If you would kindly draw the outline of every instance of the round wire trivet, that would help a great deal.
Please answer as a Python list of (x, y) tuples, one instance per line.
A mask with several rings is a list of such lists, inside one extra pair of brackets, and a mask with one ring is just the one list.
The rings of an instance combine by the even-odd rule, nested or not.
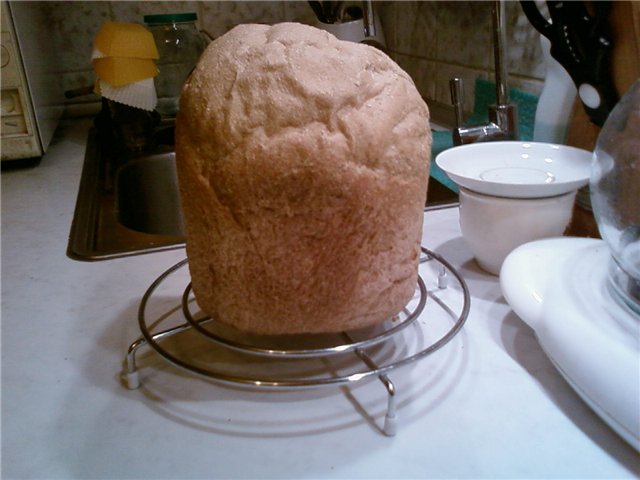
[[(211, 317), (195, 318), (190, 309), (191, 283), (187, 285), (182, 295), (181, 308), (186, 323), (152, 334), (148, 325), (147, 306), (154, 293), (166, 279), (187, 264), (187, 259), (180, 261), (160, 275), (148, 288), (141, 300), (138, 312), (138, 321), (142, 336), (130, 345), (126, 358), (126, 368), (122, 375), (128, 388), (133, 389), (140, 387), (139, 373), (136, 365), (135, 354), (141, 346), (148, 345), (163, 359), (182, 369), (224, 384), (265, 388), (308, 388), (355, 383), (374, 376), (378, 377), (388, 391), (388, 403), (383, 432), (388, 435), (394, 435), (396, 430), (395, 387), (386, 374), (391, 371), (421, 359), (441, 348), (459, 332), (467, 318), (470, 307), (470, 294), (465, 281), (452, 265), (441, 256), (421, 246), (423, 256), (420, 262), (435, 261), (439, 264), (438, 279), (438, 289), (446, 289), (448, 282), (447, 272), (451, 273), (458, 282), (463, 298), (463, 305), (449, 330), (419, 351), (381, 365), (376, 364), (367, 350), (389, 339), (415, 322), (422, 312), (429, 296), (422, 276), (418, 275), (417, 290), (417, 304), (409, 310), (406, 306), (402, 313), (407, 317), (394, 323), (391, 327), (361, 340), (354, 339), (354, 332), (341, 332), (339, 343), (315, 348), (285, 348), (256, 345), (228, 337), (205, 327), (206, 324), (216, 324)], [(218, 345), (231, 350), (255, 356), (288, 359), (292, 361), (303, 358), (315, 357), (319, 358), (352, 352), (360, 359), (365, 368), (340, 375), (328, 371), (326, 376), (309, 378), (303, 376), (280, 379), (261, 376), (240, 375), (208, 367), (204, 367), (171, 352), (160, 345), (160, 341), (189, 330), (193, 330)], [(439, 300), (440, 306), (454, 316), (453, 311)]]
[(337, 354), (353, 351), (359, 348), (371, 347), (381, 342), (395, 334), (415, 321), (423, 310), (427, 299), (427, 289), (420, 275), (417, 281), (420, 294), (418, 304), (411, 310), (406, 312), (406, 318), (390, 328), (371, 337), (359, 341), (350, 340), (351, 336), (346, 332), (342, 332), (344, 342), (325, 347), (309, 348), (287, 348), (263, 347), (229, 338), (208, 329), (202, 326), (212, 319), (208, 317), (196, 321), (189, 308), (189, 296), (191, 292), (191, 282), (185, 290), (182, 299), (182, 313), (193, 328), (206, 337), (224, 345), (228, 348), (250, 354), (287, 358), (298, 358)]

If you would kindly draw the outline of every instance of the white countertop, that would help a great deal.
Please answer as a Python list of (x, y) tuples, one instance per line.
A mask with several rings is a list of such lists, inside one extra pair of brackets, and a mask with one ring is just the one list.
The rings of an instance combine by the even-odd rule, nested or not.
[(142, 387), (128, 391), (119, 379), (127, 347), (140, 336), (136, 316), (141, 295), (159, 274), (185, 256), (181, 250), (92, 263), (73, 261), (65, 255), (90, 120), (64, 120), (42, 164), (34, 168), (2, 173), (2, 478), (321, 478), (633, 478), (640, 475), (640, 457), (591, 411), (564, 381), (541, 350), (531, 330), (510, 309), (502, 297), (497, 279), (479, 271), (460, 235), (456, 208), (426, 213), (424, 245), (447, 258), (465, 277), (472, 295), (471, 312), (461, 333), (435, 354), (389, 375), (398, 385), (398, 434), (387, 438), (376, 429), (386, 406), (386, 393), (376, 381), (350, 387), (278, 392), (260, 392), (220, 386), (165, 365), (147, 350), (138, 357)]

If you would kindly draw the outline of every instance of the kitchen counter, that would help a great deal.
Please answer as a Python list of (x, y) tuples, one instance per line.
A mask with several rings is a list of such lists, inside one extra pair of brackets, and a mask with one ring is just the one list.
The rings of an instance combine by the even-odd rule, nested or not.
[(439, 351), (388, 376), (398, 384), (398, 435), (386, 437), (377, 428), (386, 407), (386, 393), (377, 381), (346, 387), (274, 392), (225, 387), (167, 366), (148, 350), (138, 356), (142, 387), (128, 391), (119, 379), (128, 346), (140, 336), (136, 316), (141, 296), (156, 277), (184, 257), (183, 249), (93, 263), (73, 261), (65, 255), (90, 119), (67, 119), (61, 124), (48, 153), (37, 168), (2, 172), (2, 478), (216, 478), (220, 477), (337, 478), (633, 478), (640, 475), (640, 457), (596, 416), (564, 381), (541, 350), (532, 331), (511, 311), (503, 298), (496, 278), (479, 271), (460, 235), (456, 207), (425, 213), (424, 245), (448, 259), (467, 280), (471, 296), (471, 311), (463, 330)]

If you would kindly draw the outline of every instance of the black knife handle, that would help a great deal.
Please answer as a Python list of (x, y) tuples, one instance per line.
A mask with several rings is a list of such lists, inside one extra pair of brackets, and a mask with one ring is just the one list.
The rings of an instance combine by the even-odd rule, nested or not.
[(593, 124), (602, 126), (619, 99), (611, 75), (611, 60), (612, 42), (608, 27), (608, 19), (611, 3), (607, 1), (593, 2), (594, 15), (589, 14), (583, 2), (579, 1), (546, 1), (552, 21), (547, 21), (541, 14), (532, 0), (522, 0), (521, 5), (525, 14), (534, 27), (551, 41), (551, 54), (566, 70), (577, 87), (580, 99)]

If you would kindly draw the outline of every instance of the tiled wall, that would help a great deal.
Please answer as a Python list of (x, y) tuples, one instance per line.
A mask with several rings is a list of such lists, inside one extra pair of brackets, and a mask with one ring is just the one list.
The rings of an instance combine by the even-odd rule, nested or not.
[[(429, 100), (432, 107), (450, 104), (449, 80), (457, 76), (463, 79), (468, 93), (465, 97), (465, 110), (470, 111), (473, 105), (472, 89), (476, 76), (493, 80), (492, 15), (492, 2), (482, 1), (446, 1), (426, 2), (389, 2), (382, 11), (385, 28), (388, 32), (389, 46), (394, 58), (412, 77), (423, 96)], [(545, 70), (537, 32), (530, 24), (522, 12), (519, 2), (506, 1), (507, 42), (506, 63), (509, 75), (509, 86), (539, 95), (541, 91)]]
[[(492, 78), (493, 63), (491, 25), (491, 2), (481, 1), (375, 1), (376, 12), (381, 16), (390, 55), (412, 76), (421, 93), (433, 107), (449, 104), (448, 80), (457, 75), (465, 80), (470, 90), (475, 77)], [(104, 20), (143, 22), (143, 15), (155, 13), (197, 12), (200, 26), (215, 38), (237, 24), (250, 22), (271, 23), (286, 21), (314, 23), (314, 16), (306, 1), (211, 2), (203, 1), (173, 2), (150, 1), (102, 2), (52, 2), (48, 5), (55, 30), (55, 40), (59, 54), (61, 76), (65, 90), (93, 83), (93, 73), (89, 62), (93, 38)], [(523, 15), (518, 2), (507, 1), (507, 51), (510, 85), (536, 94), (540, 93), (545, 70), (538, 41), (538, 35)], [(466, 109), (471, 110), (473, 93), (468, 91)], [(73, 99), (69, 102), (84, 102), (94, 100), (91, 96)]]

